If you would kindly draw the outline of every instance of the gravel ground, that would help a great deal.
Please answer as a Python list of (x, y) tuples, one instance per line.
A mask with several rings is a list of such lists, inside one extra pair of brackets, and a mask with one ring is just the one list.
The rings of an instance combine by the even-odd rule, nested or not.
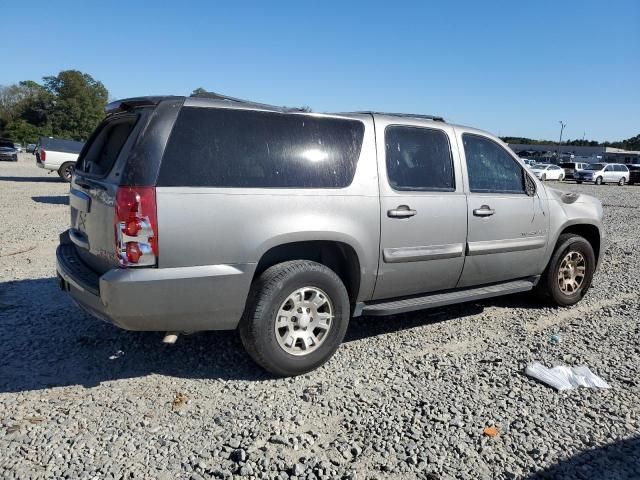
[[(86, 316), (59, 290), (54, 277), (54, 251), (58, 235), (68, 225), (67, 185), (36, 167), (32, 155), (23, 155), (18, 164), (0, 163), (0, 476), (4, 478), (228, 478), (235, 475), (262, 478), (554, 478), (640, 478), (640, 342), (639, 311), (640, 263), (638, 230), (640, 226), (640, 187), (563, 184), (559, 188), (597, 195), (605, 205), (605, 221), (610, 244), (589, 295), (578, 305), (568, 309), (545, 308), (524, 295), (387, 318), (353, 319), (345, 342), (331, 362), (313, 373), (293, 379), (273, 379), (250, 362), (234, 332), (213, 332), (181, 337), (173, 347), (161, 344), (161, 334), (124, 332)], [(534, 359), (546, 364), (587, 365), (611, 384), (611, 390), (580, 390), (558, 393), (523, 376), (523, 368)], [(497, 437), (482, 436), (486, 426), (497, 427)], [(549, 341), (553, 334), (561, 335), (559, 345)]]

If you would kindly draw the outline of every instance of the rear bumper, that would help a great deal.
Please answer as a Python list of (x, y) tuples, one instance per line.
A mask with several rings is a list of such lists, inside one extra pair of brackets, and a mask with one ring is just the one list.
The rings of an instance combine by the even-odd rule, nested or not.
[(192, 267), (166, 268), (112, 269), (99, 277), (80, 260), (65, 231), (61, 236), (61, 242), (56, 251), (56, 265), (61, 288), (69, 293), (77, 304), (92, 315), (127, 330), (150, 331), (172, 331), (189, 332), (205, 330), (223, 330), (236, 328), (243, 312), (255, 264), (198, 266)]

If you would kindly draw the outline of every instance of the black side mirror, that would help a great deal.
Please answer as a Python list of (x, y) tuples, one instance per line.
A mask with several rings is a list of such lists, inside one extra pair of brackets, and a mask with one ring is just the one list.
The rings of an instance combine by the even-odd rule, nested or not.
[(527, 195), (533, 197), (536, 193), (536, 185), (529, 175), (525, 174), (525, 191)]

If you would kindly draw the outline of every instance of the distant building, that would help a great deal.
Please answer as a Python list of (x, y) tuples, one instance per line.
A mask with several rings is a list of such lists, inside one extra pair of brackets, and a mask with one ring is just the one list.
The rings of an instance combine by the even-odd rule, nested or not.
[(589, 163), (605, 162), (614, 163), (623, 163), (640, 164), (640, 151), (630, 151), (618, 148), (598, 146), (594, 147), (590, 146), (580, 146), (562, 145), (559, 149), (560, 154), (558, 160), (558, 146), (553, 144), (541, 144), (537, 145), (521, 144), (509, 144), (509, 147), (519, 156), (525, 158), (530, 158), (551, 163), (559, 163), (563, 161), (581, 161)]

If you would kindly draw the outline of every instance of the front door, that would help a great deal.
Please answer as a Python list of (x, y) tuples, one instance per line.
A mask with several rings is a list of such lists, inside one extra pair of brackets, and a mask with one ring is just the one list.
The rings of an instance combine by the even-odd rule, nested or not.
[[(467, 254), (462, 275), (458, 286), (463, 287), (498, 282), (540, 274), (544, 268), (543, 259), (548, 237), (549, 217), (545, 203), (538, 194), (527, 195), (525, 185), (537, 184), (526, 172), (524, 167), (501, 145), (488, 137), (458, 130), (458, 140), (464, 154), (466, 169), (465, 179), (468, 195), (468, 227)], [(537, 188), (543, 188), (539, 183)]]
[(613, 165), (607, 165), (604, 170), (603, 178), (604, 182), (606, 182), (613, 183), (619, 181), (618, 174), (615, 170), (615, 166)]
[(381, 235), (379, 273), (373, 297), (379, 299), (454, 288), (462, 271), (467, 230), (466, 199), (463, 189), (459, 158), (453, 128), (443, 123), (416, 119), (415, 125), (396, 125), (392, 117), (375, 117), (377, 140), (381, 211)]

